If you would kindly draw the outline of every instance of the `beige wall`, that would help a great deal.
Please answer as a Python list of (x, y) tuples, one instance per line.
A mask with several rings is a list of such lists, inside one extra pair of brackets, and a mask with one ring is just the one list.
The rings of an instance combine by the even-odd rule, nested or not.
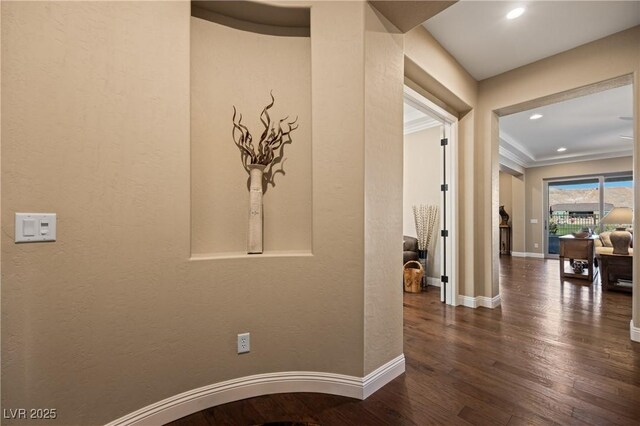
[(365, 276), (365, 344), (364, 373), (368, 373), (403, 353), (402, 311), (402, 186), (403, 144), (402, 131), (397, 131), (403, 128), (403, 37), (395, 27), (367, 3), (364, 10), (365, 21), (364, 54), (365, 62), (364, 130), (365, 134), (365, 168), (364, 172), (365, 182), (364, 200), (365, 210), (364, 230)]
[[(619, 158), (561, 164), (549, 166), (529, 168), (525, 170), (526, 183), (525, 187), (526, 207), (526, 252), (544, 253), (544, 222), (546, 218), (544, 212), (544, 179), (572, 177), (608, 173), (632, 171), (633, 165), (633, 157), (623, 157)], [(530, 223), (531, 219), (535, 219), (539, 222), (535, 224)], [(537, 243), (538, 249), (533, 245)]]
[(511, 205), (512, 211), (511, 215), (512, 237), (512, 252), (525, 252), (526, 242), (526, 238), (525, 225), (526, 221), (525, 212), (525, 186), (526, 180), (524, 175), (519, 177), (511, 176)]
[(231, 137), (233, 105), (237, 108), (257, 145), (264, 128), (260, 121), (261, 110), (272, 101), (268, 93), (272, 90), (276, 103), (268, 112), (273, 123), (289, 115), (291, 121), (298, 116), (298, 129), (291, 133), (293, 142), (285, 147), (284, 175), (276, 174), (275, 187), (269, 186), (264, 196), (264, 253), (285, 252), (311, 252), (312, 209), (311, 118), (311, 43), (310, 37), (274, 36), (237, 29), (199, 18), (191, 17), (191, 236), (192, 256), (246, 255), (247, 240), (248, 194), (247, 187), (248, 175), (241, 164), (239, 151)]
[[(403, 204), (403, 235), (417, 236), (412, 206), (423, 204), (441, 206), (441, 199), (440, 184), (442, 180), (442, 169), (440, 140), (442, 136), (442, 126), (438, 126), (408, 134), (404, 136)], [(427, 271), (429, 277), (440, 278), (441, 238), (434, 237), (428, 250)], [(438, 226), (434, 232), (438, 233)]]
[[(509, 222), (511, 226), (512, 240), (512, 252), (521, 253), (525, 251), (525, 230), (524, 226), (525, 222), (525, 214), (524, 176), (517, 177), (507, 173), (499, 172), (499, 205), (504, 205), (506, 210), (510, 217)], [(496, 248), (499, 253), (499, 247)]]
[(504, 207), (506, 212), (510, 215), (509, 225), (512, 223), (512, 217), (513, 213), (512, 206), (512, 180), (513, 176), (507, 173), (501, 172), (499, 174), (499, 204)]
[[(505, 108), (625, 75), (631, 75), (634, 83), (634, 112), (635, 116), (634, 133), (640, 134), (639, 114), (640, 88), (638, 77), (640, 70), (640, 25), (613, 35), (482, 81), (479, 85), (475, 135), (478, 161), (475, 172), (478, 179), (475, 192), (478, 196), (476, 206), (479, 214), (477, 241), (482, 243), (481, 252), (485, 253), (483, 261), (475, 264), (482, 269), (476, 271), (476, 278), (482, 277), (480, 291), (488, 297), (498, 294), (498, 272), (497, 258), (491, 256), (498, 241), (498, 147), (497, 117), (495, 112)], [(640, 325), (640, 292), (634, 292), (634, 319), (636, 326)], [(640, 259), (634, 259), (634, 275), (640, 273)], [(636, 159), (634, 166), (634, 174), (640, 172), (639, 163)], [(636, 220), (640, 217), (640, 210), (635, 208)], [(636, 148), (640, 142), (635, 140)]]
[(458, 194), (457, 203), (458, 215), (457, 219), (458, 229), (458, 279), (459, 295), (476, 296), (475, 283), (477, 282), (476, 265), (479, 261), (476, 238), (476, 210), (474, 204), (477, 197), (475, 185), (475, 157), (477, 149), (474, 137), (476, 116), (474, 110), (477, 100), (477, 83), (464, 69), (423, 27), (419, 26), (405, 34), (405, 77), (411, 78), (407, 82), (411, 87), (459, 117), (458, 126)]
[[(361, 376), (402, 353), (401, 253), (402, 100), (401, 36), (390, 35), (364, 3), (316, 2), (311, 11), (311, 136), (313, 253), (301, 256), (282, 255), (190, 260), (191, 245), (190, 122), (190, 15), (188, 2), (2, 2), (2, 357), (3, 407), (57, 407), (59, 424), (100, 424), (181, 392), (237, 377), (276, 371), (318, 371)], [(47, 244), (13, 244), (13, 215), (20, 211), (58, 213), (58, 241)], [(253, 349), (249, 355), (236, 355), (236, 333), (251, 331)], [(226, 126), (219, 140), (229, 140), (230, 129)], [(395, 113), (382, 115), (383, 107), (393, 106)], [(366, 122), (378, 133), (364, 132)], [(300, 137), (298, 149), (311, 142)], [(265, 96), (255, 94), (260, 106)], [(365, 15), (367, 22), (365, 62)]]

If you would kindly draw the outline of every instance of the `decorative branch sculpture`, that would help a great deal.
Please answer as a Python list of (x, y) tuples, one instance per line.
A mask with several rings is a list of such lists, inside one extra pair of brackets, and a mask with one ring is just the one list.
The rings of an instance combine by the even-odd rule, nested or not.
[[(288, 122), (288, 116), (282, 119), (272, 123), (268, 110), (272, 108), (275, 102), (272, 92), (270, 92), (271, 102), (261, 112), (260, 119), (265, 128), (260, 138), (257, 148), (253, 145), (253, 138), (247, 127), (242, 124), (242, 114), (237, 113), (235, 106), (233, 106), (233, 129), (232, 134), (235, 144), (239, 149), (243, 166), (249, 174), (249, 165), (264, 165), (263, 184), (263, 191), (266, 191), (268, 184), (275, 186), (275, 175), (279, 173), (285, 174), (283, 167), (284, 163), (284, 149), (285, 145), (292, 143), (291, 133), (298, 128), (297, 119)], [(274, 169), (279, 163), (281, 168)]]

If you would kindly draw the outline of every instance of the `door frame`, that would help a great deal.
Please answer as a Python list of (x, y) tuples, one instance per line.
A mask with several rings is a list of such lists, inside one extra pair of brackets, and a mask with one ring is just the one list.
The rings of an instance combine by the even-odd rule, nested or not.
[(442, 247), (446, 247), (442, 254), (440, 261), (441, 272), (448, 277), (448, 282), (440, 287), (441, 291), (440, 298), (447, 305), (458, 306), (458, 280), (457, 280), (459, 248), (458, 241), (459, 237), (457, 220), (458, 216), (458, 210), (457, 206), (458, 192), (457, 176), (458, 172), (458, 118), (425, 97), (416, 91), (405, 85), (404, 90), (404, 101), (413, 107), (441, 121), (444, 129), (444, 137), (448, 139), (448, 144), (443, 147), (444, 159), (440, 158), (444, 165), (445, 170), (444, 177), (448, 186), (448, 190), (441, 193), (440, 211), (442, 211), (442, 205), (446, 205), (445, 214), (439, 214), (440, 230), (448, 229), (448, 237), (440, 237), (448, 240)]

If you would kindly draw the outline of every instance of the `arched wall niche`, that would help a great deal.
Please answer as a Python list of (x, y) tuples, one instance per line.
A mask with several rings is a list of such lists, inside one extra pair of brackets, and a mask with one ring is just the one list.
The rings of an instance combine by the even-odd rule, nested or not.
[(293, 143), (285, 147), (284, 173), (275, 176), (275, 186), (269, 186), (264, 195), (264, 256), (310, 254), (312, 247), (311, 64), (311, 46), (308, 8), (291, 8), (251, 2), (217, 2), (192, 2), (191, 31), (191, 253), (192, 259), (225, 258), (246, 255), (248, 212), (247, 174), (240, 161), (240, 153), (232, 138), (232, 118), (234, 105), (243, 116), (243, 122), (249, 129), (256, 145), (264, 128), (259, 118), (262, 109), (271, 102), (270, 91), (275, 98), (275, 105), (269, 111), (272, 121), (297, 116), (299, 127), (292, 134)]
[(310, 9), (306, 7), (279, 6), (262, 2), (246, 1), (191, 1), (191, 15), (204, 19), (219, 23), (227, 26), (254, 32), (275, 35), (288, 36), (309, 36), (310, 30)]

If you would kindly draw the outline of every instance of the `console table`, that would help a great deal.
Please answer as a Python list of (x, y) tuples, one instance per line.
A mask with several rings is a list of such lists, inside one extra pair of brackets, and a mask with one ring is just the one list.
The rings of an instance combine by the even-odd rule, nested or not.
[[(577, 238), (572, 235), (559, 236), (560, 247), (559, 251), (560, 269), (560, 279), (562, 283), (566, 277), (582, 279), (592, 282), (598, 274), (598, 270), (594, 268), (595, 249), (594, 244), (595, 240), (599, 238), (596, 234), (585, 238)], [(587, 262), (587, 268), (581, 273), (575, 273), (571, 265), (566, 265), (566, 260), (583, 260)]]

